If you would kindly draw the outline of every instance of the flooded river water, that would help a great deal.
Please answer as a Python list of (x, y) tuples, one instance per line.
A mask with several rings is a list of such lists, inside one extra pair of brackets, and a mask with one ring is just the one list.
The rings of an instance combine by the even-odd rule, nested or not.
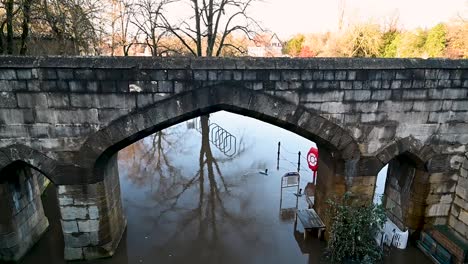
[[(300, 221), (295, 229), (294, 218), (280, 215), (280, 179), (285, 172), (297, 170), (298, 150), (302, 153), (300, 169), (302, 189), (312, 178), (312, 174), (308, 167), (304, 156), (315, 143), (280, 128), (252, 119), (224, 112), (210, 115), (209, 122), (217, 124), (235, 137), (236, 142), (230, 145), (234, 138), (221, 142), (216, 140), (214, 134), (209, 137), (215, 125), (208, 127), (208, 123), (188, 121), (156, 133), (134, 144), (119, 152), (119, 168), (123, 203), (128, 223), (127, 230), (113, 258), (91, 261), (85, 263), (287, 263), (327, 263), (322, 257), (326, 244), (313, 237), (304, 241)], [(49, 231), (20, 263), (63, 263), (63, 244), (54, 187), (50, 186), (43, 197), (45, 210), (51, 225)], [(414, 245), (406, 250), (392, 250), (385, 259), (385, 263), (431, 263)], [(296, 202), (295, 189), (283, 191), (283, 207), (294, 207)], [(282, 141), (279, 167), (277, 171), (277, 155), (278, 141)], [(299, 198), (298, 208), (307, 208), (306, 200)], [(267, 170), (267, 174), (258, 173)]]

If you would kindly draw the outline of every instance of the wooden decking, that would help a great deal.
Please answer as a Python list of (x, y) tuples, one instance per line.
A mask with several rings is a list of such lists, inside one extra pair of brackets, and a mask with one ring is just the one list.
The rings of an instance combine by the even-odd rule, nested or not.
[(306, 232), (304, 234), (313, 230), (317, 230), (318, 232), (318, 237), (321, 238), (326, 227), (314, 209), (302, 209), (297, 211), (297, 215), (303, 226)]

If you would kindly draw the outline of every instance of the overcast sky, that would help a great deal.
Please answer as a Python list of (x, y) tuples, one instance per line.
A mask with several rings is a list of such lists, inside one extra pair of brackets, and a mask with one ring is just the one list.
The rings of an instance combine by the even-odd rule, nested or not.
[(410, 29), (418, 27), (430, 27), (440, 22), (447, 21), (460, 15), (468, 19), (468, 0), (264, 0), (261, 2), (257, 2), (250, 10), (250, 14), (263, 24), (263, 26), (277, 33), (281, 38), (286, 38), (297, 33), (322, 32), (337, 30), (338, 24), (339, 11), (340, 2), (345, 2), (345, 20), (354, 22), (365, 20), (370, 20), (380, 24), (383, 19), (387, 18), (395, 14), (399, 14), (399, 23), (403, 28)]

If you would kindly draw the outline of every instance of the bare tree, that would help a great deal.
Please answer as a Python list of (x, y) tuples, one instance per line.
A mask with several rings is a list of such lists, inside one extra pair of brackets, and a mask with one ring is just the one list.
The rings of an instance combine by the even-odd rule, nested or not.
[[(135, 0), (111, 0), (110, 2), (112, 7), (110, 14), (110, 48), (110, 55), (112, 56), (122, 54), (127, 57), (131, 48), (136, 42), (136, 37), (138, 33), (138, 30), (134, 29), (131, 21), (133, 18), (135, 10)], [(117, 51), (117, 49), (121, 49), (121, 52)]]
[(25, 55), (27, 50), (27, 44), (29, 32), (29, 28), (31, 15), (31, 1), (33, 0), (23, 0), (22, 3), (23, 18), (22, 25), (22, 30), (20, 48), (20, 52), (19, 50), (20, 55)]
[(144, 0), (135, 3), (135, 8), (132, 19), (131, 18), (131, 23), (136, 26), (139, 32), (144, 35), (145, 43), (150, 48), (152, 56), (160, 56), (166, 50), (162, 50), (160, 46), (162, 39), (166, 34), (166, 31), (163, 25), (163, 12), (166, 5), (170, 3), (175, 2), (175, 0)]
[(190, 2), (193, 14), (190, 18), (184, 20), (177, 25), (172, 23), (165, 17), (163, 17), (165, 25), (168, 31), (177, 37), (182, 44), (195, 56), (220, 56), (225, 47), (237, 48), (233, 44), (226, 41), (228, 37), (237, 32), (240, 32), (248, 36), (252, 35), (257, 27), (259, 27), (258, 23), (248, 15), (248, 9), (255, 0), (185, 0)]
[(96, 54), (99, 40), (98, 35), (102, 30), (100, 21), (103, 7), (101, 1), (97, 0), (42, 0), (42, 4), (38, 10), (36, 19), (41, 21), (46, 28), (41, 28), (42, 31), (47, 30), (52, 33), (55, 37), (63, 46), (61, 53), (69, 53), (67, 43), (72, 43), (73, 54), (86, 54), (92, 52)]
[[(0, 54), (4, 53), (6, 48), (6, 54), (20, 53), (18, 54), (24, 55), (27, 50), (27, 45), (30, 28), (31, 6), (31, 0), (23, 0), (19, 1), (9, 0), (1, 0), (0, 5)], [(18, 36), (14, 34), (20, 34), (19, 48), (15, 46), (14, 39)], [(4, 47), (5, 41), (5, 26), (6, 28), (6, 47)]]

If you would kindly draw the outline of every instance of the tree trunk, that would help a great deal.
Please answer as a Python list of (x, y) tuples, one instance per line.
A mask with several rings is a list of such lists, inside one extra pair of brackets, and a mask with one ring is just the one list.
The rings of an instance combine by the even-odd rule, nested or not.
[(202, 52), (201, 33), (201, 17), (200, 12), (202, 12), (203, 11), (199, 10), (198, 4), (198, 0), (192, 0), (194, 4), (195, 17), (196, 27), (196, 34), (197, 44), (196, 42), (197, 48), (197, 56), (202, 56)]
[(6, 9), (7, 29), (7, 54), (13, 54), (13, 12), (14, 4), (13, 0), (8, 0), (6, 4)]
[(4, 29), (5, 23), (2, 23), (0, 27), (0, 54), (4, 54), (4, 40), (5, 36), (4, 33)]
[(21, 42), (20, 55), (25, 55), (27, 51), (27, 45), (29, 30), (30, 18), (31, 12), (30, 8), (31, 4), (30, 0), (24, 0), (23, 5), (23, 16), (22, 29)]

